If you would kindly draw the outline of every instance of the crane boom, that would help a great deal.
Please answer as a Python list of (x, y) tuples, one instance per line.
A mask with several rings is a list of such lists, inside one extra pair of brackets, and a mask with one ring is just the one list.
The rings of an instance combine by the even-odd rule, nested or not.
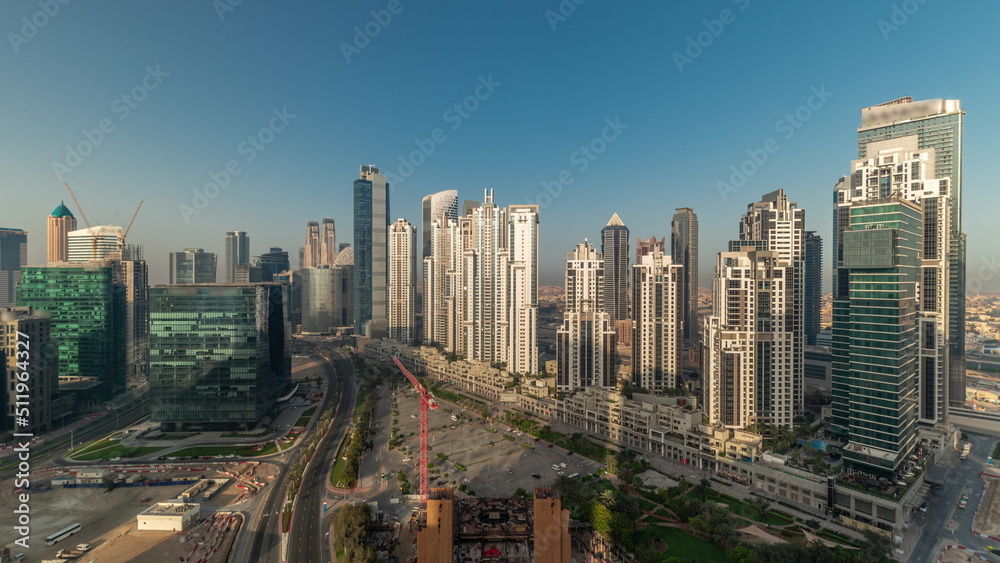
[(64, 183), (68, 190), (71, 196), (86, 224), (89, 229), (93, 228), (83, 209), (73, 191), (68, 183)]
[(420, 396), (420, 444), (419, 455), (420, 477), (420, 490), (421, 504), (426, 505), (429, 489), (428, 466), (428, 436), (429, 430), (428, 409), (438, 409), (439, 406), (432, 396), (410, 371), (406, 369), (397, 356), (392, 358), (401, 371), (415, 388)]
[(144, 202), (145, 201), (140, 201), (126, 229), (123, 234), (122, 241), (124, 247), (124, 242), (133, 224), (136, 217)]

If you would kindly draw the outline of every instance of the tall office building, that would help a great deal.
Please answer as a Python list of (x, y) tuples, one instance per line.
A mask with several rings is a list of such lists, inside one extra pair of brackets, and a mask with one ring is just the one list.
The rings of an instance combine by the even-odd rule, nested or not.
[(150, 352), (150, 375), (151, 420), (160, 423), (163, 430), (183, 430), (237, 428), (250, 429), (275, 404), (291, 373), (289, 320), (285, 309), (287, 284), (208, 284), (204, 285), (168, 285), (151, 288)]
[(9, 307), (15, 304), (15, 289), (19, 282), (22, 269), (27, 263), (27, 232), (20, 229), (0, 228), (0, 307)]
[(694, 343), (699, 340), (698, 323), (698, 218), (693, 209), (684, 207), (677, 209), (672, 219), (671, 238), (672, 257), (675, 262), (683, 266), (684, 270), (683, 298), (683, 337), (687, 343)]
[(815, 346), (817, 342), (817, 336), (821, 329), (822, 291), (822, 238), (813, 231), (806, 231), (804, 242), (805, 261), (804, 266), (804, 288), (803, 292), (804, 310), (804, 328), (806, 345)]
[(568, 391), (594, 386), (614, 387), (618, 383), (615, 371), (616, 336), (614, 325), (602, 302), (604, 283), (604, 258), (586, 240), (566, 255), (565, 286), (566, 304), (563, 325), (557, 332), (557, 390)]
[(965, 281), (966, 272), (965, 235), (962, 228), (962, 180), (964, 112), (960, 100), (935, 99), (915, 101), (910, 97), (906, 97), (862, 109), (861, 123), (858, 129), (858, 158), (865, 159), (873, 156), (880, 150), (887, 148), (885, 143), (872, 145), (880, 141), (890, 141), (889, 145), (898, 144), (908, 137), (916, 137), (916, 147), (912, 146), (913, 141), (904, 141), (910, 151), (934, 149), (932, 178), (950, 181), (951, 206), (949, 214), (946, 247), (948, 274), (940, 280), (941, 289), (946, 293), (948, 327), (947, 332), (948, 352), (949, 356), (946, 377), (950, 405), (964, 406), (966, 385), (965, 364)]
[(431, 225), (434, 220), (441, 220), (445, 222), (458, 219), (458, 190), (446, 190), (425, 196), (422, 200), (421, 249), (420, 260), (431, 256)]
[(307, 221), (306, 234), (306, 239), (301, 261), (302, 269), (315, 268), (319, 266), (321, 262), (320, 255), (320, 242), (319, 223), (316, 221)]
[(320, 260), (322, 265), (332, 265), (337, 255), (337, 248), (335, 222), (333, 218), (323, 218), (320, 224), (319, 238), (320, 242)]
[(934, 345), (936, 331), (921, 326), (920, 286), (922, 278), (921, 252), (925, 245), (923, 212), (920, 205), (891, 194), (855, 203), (837, 209), (837, 280), (834, 297), (832, 422), (830, 430), (844, 436), (848, 442), (842, 449), (847, 472), (859, 472), (895, 483), (905, 469), (904, 464), (915, 448), (918, 411), (918, 378), (922, 345)]
[(333, 272), (333, 324), (343, 333), (348, 334), (353, 330), (355, 316), (353, 298), (354, 300), (354, 273), (353, 250), (352, 246), (342, 246), (337, 255), (332, 266)]
[[(850, 229), (853, 206), (898, 197), (918, 205), (923, 219), (918, 322), (921, 334), (918, 368), (918, 383), (919, 421), (928, 424), (942, 423), (947, 418), (950, 353), (951, 327), (950, 323), (952, 298), (948, 283), (954, 263), (949, 253), (952, 210), (954, 195), (950, 179), (934, 177), (935, 148), (919, 149), (917, 135), (873, 142), (867, 146), (868, 158), (852, 161), (851, 176), (840, 181), (835, 190), (835, 243), (838, 262), (843, 260), (844, 233)], [(846, 283), (851, 274), (838, 264), (837, 275), (838, 285)], [(847, 289), (837, 287), (837, 295), (847, 295)]]
[(200, 248), (187, 248), (180, 252), (169, 253), (169, 280), (171, 284), (216, 283), (217, 257), (215, 253), (207, 252)]
[(61, 202), (47, 218), (47, 262), (63, 262), (68, 261), (68, 233), (77, 230), (77, 222), (71, 211)]
[(404, 219), (400, 218), (388, 227), (388, 254), (389, 258), (388, 279), (388, 337), (411, 345), (415, 339), (415, 303), (416, 265), (416, 231), (414, 226)]
[(316, 268), (309, 268), (301, 270), (302, 307), (303, 311), (301, 332), (305, 335), (331, 334), (335, 325), (334, 292), (334, 269), (329, 266)]
[(632, 269), (632, 301), (633, 333), (631, 345), (632, 383), (655, 393), (666, 389), (679, 387), (682, 380), (683, 350), (683, 294), (684, 272), (682, 266), (673, 262), (670, 256), (664, 254), (661, 246), (654, 246), (649, 253), (642, 255)]
[(389, 222), (389, 186), (384, 175), (374, 166), (362, 165), (360, 172), (360, 178), (354, 182), (354, 217), (355, 309), (356, 335), (372, 338), (380, 338), (386, 336), (388, 315), (387, 304), (387, 238)]
[[(39, 434), (51, 431), (52, 409), (52, 399), (57, 387), (57, 369), (55, 344), (51, 338), (51, 319), (48, 313), (28, 307), (0, 308), (0, 379), (6, 398), (4, 402), (4, 416), (0, 423), (0, 431)], [(29, 413), (27, 417), (17, 415), (20, 407), (27, 407)], [(27, 380), (18, 376), (27, 372)], [(26, 363), (29, 369), (22, 369)]]
[(287, 307), (293, 334), (301, 330), (302, 318), (302, 298), (301, 271), (290, 269), (276, 274), (274, 281), (288, 285), (289, 289), (289, 300), (286, 306)]
[(510, 333), (509, 340), (510, 350), (508, 368), (512, 373), (535, 374), (539, 372), (538, 361), (537, 306), (539, 234), (539, 207), (535, 205), (511, 205), (508, 210), (510, 318), (508, 324)]
[(225, 283), (235, 283), (237, 270), (239, 266), (250, 263), (250, 248), (249, 237), (247, 233), (243, 231), (227, 231), (225, 238), (225, 274), (224, 279)]
[(254, 265), (260, 268), (261, 281), (266, 282), (273, 282), (280, 273), (290, 269), (290, 264), (287, 252), (278, 247), (270, 247), (269, 252), (262, 254), (255, 260)]
[(114, 260), (115, 284), (123, 286), (125, 303), (125, 352), (126, 380), (138, 382), (143, 381), (148, 377), (148, 341), (149, 303), (148, 266), (143, 258), (141, 246), (136, 245), (127, 245), (122, 250), (121, 260)]
[(125, 389), (126, 373), (126, 303), (125, 286), (115, 283), (117, 265), (111, 260), (81, 263), (56, 263), (44, 266), (28, 266), (23, 269), (20, 283), (17, 289), (17, 304), (45, 311), (51, 315), (51, 337), (58, 345), (58, 371), (60, 382), (69, 382), (88, 379), (101, 383), (101, 396), (108, 398)]
[(614, 213), (609, 222), (601, 231), (602, 245), (601, 250), (604, 262), (603, 306), (614, 322), (629, 318), (629, 306), (628, 302), (630, 273), (629, 268), (629, 230), (624, 224), (616, 212)]
[(439, 218), (432, 221), (430, 225), (431, 243), (430, 256), (423, 258), (423, 306), (424, 316), (422, 340), (425, 345), (439, 345), (448, 350), (459, 349), (459, 308), (463, 301), (459, 296), (461, 292), (458, 279), (461, 272), (462, 250), (462, 238), (458, 222), (454, 219)]
[(704, 329), (702, 361), (705, 385), (703, 392), (710, 422), (734, 428), (743, 428), (751, 424), (771, 424), (791, 429), (804, 407), (804, 343), (803, 310), (805, 211), (789, 200), (782, 189), (764, 195), (760, 201), (750, 204), (740, 223), (740, 240), (730, 241), (730, 251), (719, 253), (713, 285), (713, 312)]
[(116, 252), (120, 252), (124, 243), (123, 227), (118, 226), (97, 226), (69, 232), (67, 236), (68, 244), (68, 262), (86, 262), (114, 257)]

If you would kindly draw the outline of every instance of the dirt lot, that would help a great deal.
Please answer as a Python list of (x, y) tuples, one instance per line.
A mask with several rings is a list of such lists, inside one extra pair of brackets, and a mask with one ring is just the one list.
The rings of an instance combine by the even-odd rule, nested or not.
[(210, 563), (224, 563), (228, 558), (229, 551), (242, 523), (242, 517), (238, 514), (231, 517), (227, 515), (210, 515), (183, 533), (169, 532), (137, 531), (134, 520), (117, 528), (107, 535), (107, 540), (93, 550), (84, 560), (88, 562), (101, 563), (115, 563), (125, 561), (133, 563), (150, 563), (166, 561), (206, 561)]
[(940, 559), (941, 563), (981, 563), (981, 560), (976, 556), (972, 555), (965, 550), (954, 548), (952, 549), (946, 549)]
[(984, 477), (985, 483), (985, 491), (975, 520), (973, 523), (973, 531), (991, 536), (1000, 536), (1000, 479)]

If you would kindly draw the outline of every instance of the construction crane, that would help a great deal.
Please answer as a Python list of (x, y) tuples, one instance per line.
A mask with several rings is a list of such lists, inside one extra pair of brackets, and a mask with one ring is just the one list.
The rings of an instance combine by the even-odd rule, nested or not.
[(145, 200), (141, 200), (136, 209), (128, 225), (123, 234), (121, 244), (122, 250), (124, 250), (126, 238), (133, 225), (135, 219)]
[(92, 238), (92, 250), (91, 257), (96, 259), (97, 253), (97, 246), (98, 236), (93, 230), (93, 228), (83, 209), (73, 191), (68, 183), (63, 183), (67, 188), (83, 219)]
[(420, 448), (419, 455), (420, 477), (420, 491), (421, 505), (426, 506), (429, 491), (428, 472), (428, 417), (429, 409), (438, 409), (439, 406), (433, 397), (412, 373), (408, 371), (397, 357), (392, 357), (395, 363), (415, 388), (420, 396)]

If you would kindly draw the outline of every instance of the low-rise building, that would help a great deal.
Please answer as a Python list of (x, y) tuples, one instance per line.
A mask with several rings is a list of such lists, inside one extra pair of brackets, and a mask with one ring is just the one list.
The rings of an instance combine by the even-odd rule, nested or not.
[(149, 507), (137, 516), (137, 530), (142, 531), (184, 531), (193, 521), (198, 519), (200, 505), (196, 503), (162, 502)]

